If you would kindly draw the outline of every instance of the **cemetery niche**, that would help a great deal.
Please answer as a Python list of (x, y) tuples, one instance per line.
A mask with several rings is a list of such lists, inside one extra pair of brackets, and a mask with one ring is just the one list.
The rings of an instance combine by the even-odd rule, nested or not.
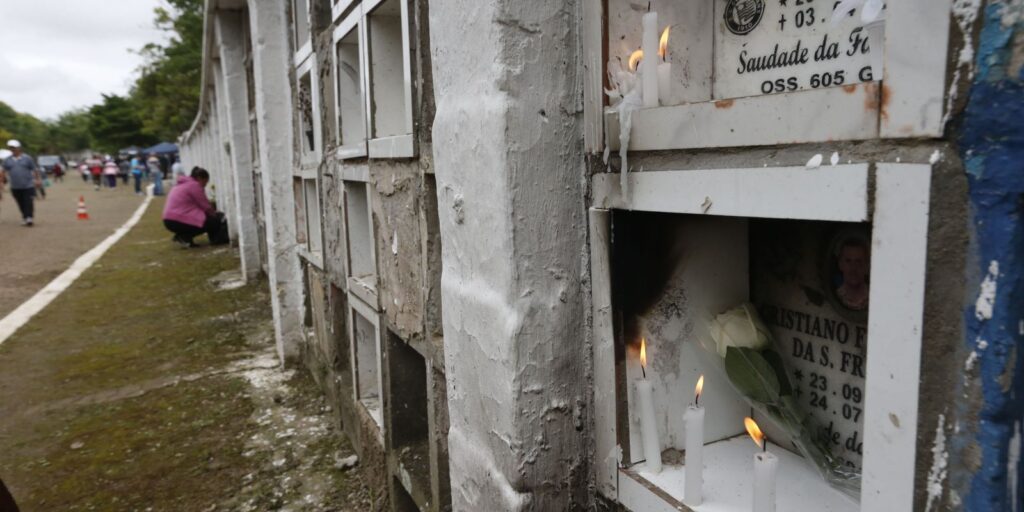
[[(609, 69), (625, 71), (636, 76), (641, 89), (644, 108), (854, 85), (880, 80), (883, 74), (885, 10), (882, 1), (815, 2), (811, 0), (715, 0), (710, 2), (680, 1), (629, 1), (609, 2)], [(613, 83), (617, 81), (614, 71), (610, 77)]]
[[(863, 438), (871, 232), (867, 223), (723, 217), (612, 210), (611, 285), (619, 379), (619, 443), (622, 449), (621, 468), (631, 477), (696, 510), (751, 510), (785, 510), (858, 511)], [(771, 470), (759, 466), (758, 457), (770, 457)]]
[[(767, 0), (659, 1), (615, 0), (600, 9), (605, 16), (589, 15), (587, 59), (605, 65), (591, 75), (587, 93), (595, 145), (614, 152), (626, 148), (635, 151), (754, 146), (832, 141), (911, 138), (942, 135), (947, 81), (945, 53), (949, 41), (948, 18), (938, 9), (930, 9), (927, 0), (908, 0), (890, 5), (881, 0), (849, 0), (830, 2), (799, 0)], [(928, 26), (928, 30), (885, 30), (904, 26)], [(624, 153), (622, 168), (629, 170)]]
[(590, 213), (596, 465), (596, 484), (601, 494), (631, 510), (731, 511), (736, 510), (875, 511), (896, 503), (909, 510), (916, 464), (931, 165), (869, 162), (842, 164), (835, 153), (826, 168), (815, 165), (821, 155), (798, 167), (697, 168), (596, 175)]

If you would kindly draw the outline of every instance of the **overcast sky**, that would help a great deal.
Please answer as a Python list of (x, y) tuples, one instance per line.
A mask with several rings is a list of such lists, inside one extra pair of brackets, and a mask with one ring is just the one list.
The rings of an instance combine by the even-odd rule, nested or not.
[(150, 42), (164, 40), (164, 35), (153, 26), (153, 9), (161, 4), (161, 0), (0, 0), (0, 101), (6, 102), (16, 110), (29, 113), (41, 118), (52, 118), (69, 109), (91, 105), (101, 100), (101, 93), (125, 94), (130, 87), (135, 69), (141, 64), (141, 58), (132, 52)]

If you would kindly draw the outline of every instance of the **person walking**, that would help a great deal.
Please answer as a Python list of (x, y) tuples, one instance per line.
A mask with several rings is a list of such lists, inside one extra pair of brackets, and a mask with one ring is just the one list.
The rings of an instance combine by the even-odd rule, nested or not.
[(144, 167), (138, 157), (133, 157), (130, 163), (131, 173), (134, 180), (134, 186), (136, 195), (143, 195), (142, 186), (142, 181), (144, 173)]
[(123, 185), (127, 186), (129, 182), (130, 170), (130, 162), (126, 159), (118, 159), (117, 162), (119, 169), (118, 175), (122, 178)]
[(34, 201), (37, 184), (41, 184), (41, 174), (33, 159), (29, 156), (23, 153), (21, 143), (16, 140), (10, 140), (7, 144), (13, 155), (4, 160), (2, 166), (4, 177), (2, 181), (10, 183), (12, 195), (17, 203), (23, 219), (22, 225), (30, 227), (34, 225)]
[(105, 164), (103, 171), (106, 181), (106, 186), (112, 189), (116, 188), (119, 170), (118, 166), (112, 159), (108, 159)]
[(91, 176), (89, 165), (84, 161), (79, 165), (78, 169), (84, 183), (88, 183)]
[(153, 194), (155, 196), (160, 196), (164, 195), (163, 186), (163, 173), (160, 161), (156, 154), (151, 154), (147, 160), (147, 166), (154, 185)]
[(102, 182), (103, 164), (98, 155), (96, 155), (88, 161), (89, 168), (95, 190), (99, 191), (101, 188)]

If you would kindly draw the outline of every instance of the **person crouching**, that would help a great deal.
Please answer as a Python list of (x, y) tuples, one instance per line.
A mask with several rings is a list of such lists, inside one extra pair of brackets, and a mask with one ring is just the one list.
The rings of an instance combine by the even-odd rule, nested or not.
[(215, 233), (220, 229), (223, 222), (222, 215), (214, 209), (207, 198), (204, 190), (210, 179), (209, 173), (204, 169), (195, 166), (191, 172), (191, 176), (180, 176), (168, 197), (163, 214), (163, 221), (166, 228), (174, 234), (172, 241), (183, 247), (195, 247), (194, 238), (204, 233), (208, 234)]

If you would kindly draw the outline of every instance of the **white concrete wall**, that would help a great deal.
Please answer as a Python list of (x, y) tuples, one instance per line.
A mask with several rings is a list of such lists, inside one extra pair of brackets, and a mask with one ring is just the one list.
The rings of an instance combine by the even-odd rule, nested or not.
[(286, 11), (287, 2), (276, 0), (250, 0), (249, 9), (254, 51), (254, 73), (256, 84), (256, 109), (259, 126), (259, 155), (263, 181), (263, 196), (267, 202), (264, 214), (267, 228), (268, 266), (276, 340), (279, 356), (284, 360), (296, 360), (298, 356), (302, 336), (303, 292), (296, 242), (295, 207), (292, 189), (292, 172), (294, 149), (292, 127), (292, 93), (290, 75), (292, 50), (289, 43), (288, 17)]
[(259, 275), (260, 267), (255, 198), (253, 178), (252, 146), (248, 116), (249, 108), (247, 81), (244, 63), (244, 38), (248, 36), (243, 31), (243, 20), (239, 11), (219, 11), (215, 23), (222, 74), (220, 82), (223, 92), (225, 140), (229, 142), (231, 151), (228, 157), (228, 167), (231, 171), (235, 209), (229, 214), (237, 219), (237, 238), (243, 275), (250, 280)]
[(453, 504), (455, 510), (564, 510), (587, 503), (585, 375), (585, 316), (581, 285), (586, 225), (583, 203), (582, 121), (580, 111), (582, 77), (577, 59), (578, 0), (551, 2), (536, 0), (452, 0), (430, 4), (430, 26), (437, 109), (433, 136), (443, 247), (443, 293), (446, 366), (451, 427), (449, 441)]
[(295, 237), (294, 197), (291, 184), (293, 157), (292, 111), (290, 74), (292, 50), (290, 46), (286, 3), (279, 0), (248, 0), (248, 13), (254, 51), (255, 108), (259, 125), (259, 162), (264, 182), (257, 184), (253, 182), (246, 74), (243, 65), (243, 40), (241, 10), (217, 11), (217, 0), (207, 0), (207, 41), (211, 42), (204, 64), (204, 79), (209, 86), (204, 92), (205, 105), (194, 126), (181, 140), (182, 158), (187, 170), (196, 165), (208, 169), (217, 188), (218, 205), (228, 214), (233, 234), (237, 235), (242, 259), (242, 269), (248, 278), (257, 275), (260, 268), (257, 226), (255, 220), (255, 186), (260, 186), (266, 202), (263, 213), (267, 230), (265, 236), (269, 253), (267, 265), (270, 284), (276, 344), (281, 361), (298, 359), (302, 328), (303, 294)]
[(214, 149), (215, 165), (207, 169), (218, 178), (217, 198), (220, 211), (225, 212), (228, 223), (230, 236), (232, 240), (237, 242), (239, 225), (238, 208), (235, 199), (235, 170), (230, 158), (231, 138), (227, 118), (228, 91), (225, 86), (222, 62), (218, 57), (213, 68), (215, 84), (214, 102), (215, 132)]

